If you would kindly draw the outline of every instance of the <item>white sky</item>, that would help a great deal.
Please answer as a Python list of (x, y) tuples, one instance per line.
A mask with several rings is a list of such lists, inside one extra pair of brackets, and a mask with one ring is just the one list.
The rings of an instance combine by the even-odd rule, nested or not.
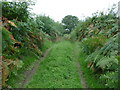
[(98, 11), (104, 11), (106, 10), (114, 4), (117, 4), (120, 0), (37, 0), (35, 7), (34, 5), (33, 8), (32, 12), (34, 12), (36, 14), (45, 15), (43, 14), (47, 15), (51, 16), (50, 17), (56, 21), (61, 21), (63, 17), (64, 18), (67, 15), (72, 15), (76, 16), (80, 19), (83, 19), (84, 17), (85, 15), (85, 17), (93, 15), (91, 14), (94, 13)]

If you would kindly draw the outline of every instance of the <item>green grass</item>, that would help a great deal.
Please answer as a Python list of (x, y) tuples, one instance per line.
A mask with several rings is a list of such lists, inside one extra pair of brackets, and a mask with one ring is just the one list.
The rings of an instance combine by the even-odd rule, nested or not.
[(49, 40), (45, 39), (44, 42), (42, 49), (43, 53), (45, 51), (53, 45), (53, 42)]
[(86, 54), (81, 51), (79, 57), (80, 55), (79, 63), (80, 61), (81, 68), (84, 74), (84, 77), (89, 88), (105, 88), (103, 84), (102, 85), (102, 81), (101, 83), (100, 80), (96, 77), (95, 76), (89, 68), (87, 68), (87, 62), (85, 60), (87, 56)]
[[(47, 57), (46, 57), (44, 61), (41, 62), (39, 67), (37, 71), (30, 81), (29, 82), (27, 86), (26, 84), (26, 88), (82, 88), (81, 84), (80, 83), (80, 78), (78, 73), (78, 69), (76, 66), (77, 59), (79, 61), (81, 66), (81, 70), (83, 71), (84, 75), (84, 77), (88, 86), (88, 87), (93, 88), (104, 88), (104, 86), (103, 84), (99, 82), (99, 79), (95, 77), (95, 76), (87, 66), (87, 62), (85, 62), (87, 55), (82, 52), (80, 46), (79, 48), (79, 43), (72, 44), (74, 43), (72, 42), (66, 41), (62, 40), (62, 41), (54, 43), (54, 46), (51, 45), (53, 45), (53, 43), (48, 41), (45, 42), (44, 50), (52, 46), (51, 50)], [(12, 74), (11, 75), (9, 81), (6, 83), (14, 88), (20, 87), (18, 81), (22, 80), (23, 76), (24, 77), (22, 73), (26, 70), (30, 68), (27, 68), (39, 58), (35, 55), (31, 54), (27, 56), (24, 56), (22, 59), (22, 60), (24, 64), (22, 68), (21, 69), (17, 71), (17, 75), (16, 76)]]
[(33, 55), (34, 56), (23, 56), (22, 60), (24, 64), (23, 64), (22, 68), (21, 68), (17, 71), (18, 70), (13, 71), (17, 73), (16, 74), (15, 76), (12, 72), (9, 79), (7, 82), (7, 84), (13, 88), (15, 88), (19, 87), (19, 83), (18, 83), (20, 79), (21, 81), (23, 77), (24, 77), (22, 73), (26, 70), (30, 68), (27, 68), (39, 58), (37, 57)]
[(44, 61), (40, 63), (40, 66), (36, 73), (30, 81), (29, 84), (25, 87), (30, 88), (80, 88), (82, 87), (80, 83), (80, 79), (78, 74), (77, 69), (75, 65), (75, 62), (72, 56), (73, 52), (72, 54), (74, 48), (73, 44), (69, 43), (71, 42), (65, 41), (63, 41), (59, 43), (56, 43), (49, 54)]
[[(16, 73), (16, 75), (12, 73), (10, 74), (9, 79), (7, 82), (7, 83), (10, 87), (15, 88), (19, 87), (19, 83), (18, 82), (23, 79), (24, 75), (23, 77), (23, 73), (27, 70), (31, 68), (28, 66), (31, 66), (35, 61), (39, 59), (40, 56), (37, 55), (31, 52), (25, 51), (27, 56), (23, 56), (25, 55), (21, 56), (22, 59), (20, 59), (24, 62), (23, 63), (22, 69), (21, 67), (19, 70), (16, 70), (12, 71)], [(45, 40), (44, 45), (44, 47), (42, 47), (42, 51), (45, 52), (45, 50), (46, 50), (51, 47), (53, 43), (51, 41), (47, 40)]]

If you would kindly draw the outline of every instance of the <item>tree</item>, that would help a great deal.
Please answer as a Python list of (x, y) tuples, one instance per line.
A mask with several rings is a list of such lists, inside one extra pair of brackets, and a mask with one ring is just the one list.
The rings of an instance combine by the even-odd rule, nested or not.
[(65, 16), (62, 20), (63, 25), (66, 30), (68, 30), (69, 34), (74, 27), (75, 29), (75, 25), (76, 27), (79, 21), (78, 17), (70, 15), (66, 15), (68, 16)]

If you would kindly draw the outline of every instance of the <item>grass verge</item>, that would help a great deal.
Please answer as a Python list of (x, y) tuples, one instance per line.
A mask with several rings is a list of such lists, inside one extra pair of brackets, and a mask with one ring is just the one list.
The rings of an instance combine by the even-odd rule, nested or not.
[(89, 88), (106, 88), (104, 86), (96, 76), (95, 78), (95, 76), (89, 68), (87, 68), (87, 62), (85, 62), (85, 60), (87, 56), (86, 54), (81, 51), (80, 52), (80, 56), (79, 54), (80, 58), (79, 61), (81, 66), (82, 72), (83, 70), (84, 77)]
[[(10, 86), (8, 87), (17, 88), (19, 87), (19, 83), (18, 82), (24, 78), (24, 77), (23, 73), (27, 70), (31, 68), (30, 66), (37, 60), (38, 60), (40, 56), (37, 55), (31, 52), (27, 52), (26, 55), (28, 56), (22, 56), (21, 62), (22, 61), (23, 61), (23, 65), (22, 68), (21, 68), (18, 70), (14, 70), (9, 76), (9, 81), (8, 79), (7, 84)], [(48, 40), (45, 40), (43, 47), (44, 46), (43, 48), (42, 46), (42, 51), (44, 52), (49, 48), (52, 46), (52, 42)]]
[(43, 46), (42, 44), (43, 48), (42, 46), (42, 51), (44, 52), (53, 45), (53, 42), (47, 39), (45, 39)]
[[(23, 75), (24, 71), (25, 71), (30, 68), (27, 68), (34, 62), (39, 58), (33, 55), (31, 56), (24, 56), (22, 59), (23, 63), (24, 63), (22, 67), (23, 68), (21, 68), (18, 70), (12, 71), (14, 72), (10, 74), (9, 79), (7, 82), (7, 83), (10, 87), (15, 88), (19, 87), (19, 83), (17, 83), (21, 80), (23, 79), (21, 78), (25, 77)], [(12, 74), (15, 73), (17, 74)]]

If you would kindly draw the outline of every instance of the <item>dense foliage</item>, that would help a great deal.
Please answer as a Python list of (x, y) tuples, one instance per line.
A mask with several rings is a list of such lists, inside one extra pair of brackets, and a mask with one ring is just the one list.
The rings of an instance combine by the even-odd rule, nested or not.
[(30, 7), (28, 6), (33, 5), (33, 2), (2, 2), (2, 15), (10, 20), (15, 19), (19, 21), (27, 21), (28, 18), (30, 13), (29, 10), (30, 12)]
[[(54, 21), (50, 18), (47, 16), (39, 16), (34, 18), (30, 17), (30, 13), (29, 8), (28, 6), (32, 3), (24, 2), (3, 2), (2, 8), (3, 10), (3, 16), (1, 19), (3, 24), (2, 27), (2, 66), (2, 85), (3, 87), (7, 87), (8, 86), (6, 82), (7, 82), (11, 79), (10, 78), (17, 76), (18, 74), (17, 75), (18, 70), (25, 68), (24, 66), (29, 66), (30, 63), (28, 62), (34, 62), (29, 60), (33, 60), (31, 59), (26, 59), (27, 61), (24, 60), (25, 57), (29, 57), (33, 56), (34, 57), (38, 57), (35, 59), (37, 59), (42, 55), (42, 51), (43, 51), (48, 48), (49, 48), (48, 45), (45, 44), (52, 41), (50, 40), (54, 40), (58, 37), (56, 36), (60, 36), (63, 29), (62, 25), (59, 23)], [(24, 65), (25, 64), (27, 65)]]
[(94, 74), (98, 75), (99, 79), (102, 80), (102, 81), (106, 87), (113, 88), (117, 87), (118, 85), (118, 69), (119, 65), (118, 64), (119, 60), (118, 51), (118, 34), (119, 36), (118, 28), (118, 24), (117, 22), (119, 19), (114, 12), (114, 11), (113, 7), (110, 12), (107, 14), (102, 13), (104, 12), (97, 13), (92, 17), (87, 18), (85, 21), (81, 21), (75, 29), (71, 33), (70, 37), (74, 42), (74, 40), (81, 41), (81, 44), (82, 52), (86, 53), (87, 57), (85, 61), (88, 63), (88, 66), (85, 66), (91, 69)]
[[(58, 35), (62, 35), (64, 30), (62, 24), (61, 24), (58, 22), (56, 22), (48, 16), (37, 16), (36, 19), (37, 24), (38, 23), (42, 22), (42, 31), (53, 37), (54, 40)], [(41, 28), (41, 26), (38, 27)]]
[[(83, 64), (87, 67), (96, 78), (103, 83), (105, 87), (110, 88), (116, 88), (118, 85), (118, 73), (120, 65), (119, 64), (120, 57), (118, 55), (118, 50), (119, 32), (118, 21), (120, 21), (115, 12), (113, 7), (108, 13), (99, 12), (101, 13), (96, 13), (91, 17), (86, 18), (84, 21), (80, 21), (76, 16), (68, 15), (63, 18), (62, 23), (56, 22), (48, 16), (45, 16), (39, 15), (35, 17), (34, 18), (29, 15), (31, 15), (29, 6), (34, 4), (32, 3), (34, 2), (2, 2), (2, 7), (3, 15), (0, 19), (2, 22), (2, 28), (0, 32), (2, 32), (2, 85), (3, 87), (7, 87), (9, 86), (8, 82), (12, 77), (19, 76), (18, 73), (19, 69), (27, 68), (30, 64), (34, 62), (34, 59), (38, 59), (43, 53), (44, 51), (52, 45), (52, 41), (57, 41), (60, 37), (64, 35), (64, 39), (69, 40), (69, 38), (72, 42), (76, 41), (80, 43), (78, 44), (81, 51), (80, 52), (84, 53), (82, 60)], [(54, 55), (50, 56), (53, 58), (53, 56), (54, 56), (59, 59), (61, 58), (63, 62), (59, 61), (59, 64), (63, 63), (64, 65), (63, 66), (67, 68), (69, 68), (65, 66), (68, 64), (71, 65), (68, 62), (64, 63), (64, 59), (67, 58), (66, 60), (70, 61), (71, 64), (74, 60), (72, 62), (71, 60), (67, 54), (73, 55), (69, 52), (65, 54), (61, 53), (63, 52), (70, 51), (68, 50), (73, 51), (73, 45), (71, 49), (71, 45), (73, 44), (68, 43), (70, 44), (65, 43), (66, 47), (62, 46), (65, 45), (62, 43), (57, 45), (61, 47), (60, 48), (55, 46)], [(58, 56), (60, 55), (64, 57), (60, 58)], [(55, 53), (57, 49), (59, 52)], [(74, 71), (76, 69), (70, 68)], [(53, 75), (49, 74), (47, 74), (51, 76)], [(66, 48), (67, 46), (68, 44), (68, 48)], [(77, 55), (79, 55), (77, 51)], [(50, 62), (45, 61), (48, 63)], [(48, 67), (50, 66), (45, 65)], [(41, 77), (38, 78), (42, 79)], [(35, 57), (37, 58), (32, 58)], [(72, 70), (67, 70), (70, 71)], [(76, 73), (75, 76), (77, 75)]]

